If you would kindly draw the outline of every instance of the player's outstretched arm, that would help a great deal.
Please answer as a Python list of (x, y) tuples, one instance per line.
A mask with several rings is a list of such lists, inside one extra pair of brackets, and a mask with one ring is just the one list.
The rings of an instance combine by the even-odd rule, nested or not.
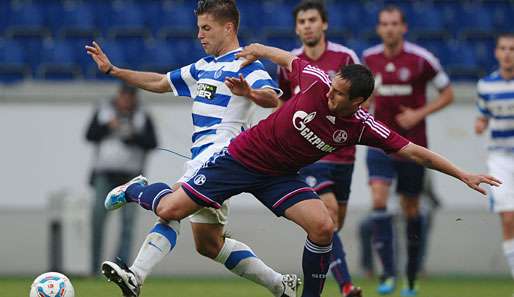
[(99, 70), (104, 73), (118, 78), (136, 87), (144, 89), (153, 92), (159, 93), (170, 92), (171, 88), (167, 79), (166, 75), (157, 73), (136, 71), (119, 68), (112, 64), (97, 42), (93, 41), (92, 45), (86, 45), (85, 47), (88, 55), (90, 55), (97, 65)]
[(256, 60), (262, 58), (270, 60), (274, 63), (278, 65), (288, 69), (289, 71), (293, 70), (291, 69), (292, 61), (297, 57), (284, 50), (275, 47), (267, 46), (258, 43), (254, 43), (242, 48), (244, 49), (235, 56), (240, 57), (247, 60), (243, 63), (241, 67), (247, 66)]
[(479, 174), (471, 174), (463, 171), (448, 160), (440, 155), (421, 146), (412, 143), (411, 142), (398, 152), (398, 155), (412, 160), (424, 166), (441, 172), (454, 177), (460, 180), (466, 184), (471, 188), (485, 195), (486, 195), (486, 191), (479, 186), (482, 182), (494, 186), (499, 186), (502, 182), (492, 176)]
[(254, 102), (258, 105), (265, 108), (272, 108), (277, 106), (279, 100), (277, 95), (275, 91), (271, 89), (252, 89), (241, 73), (239, 78), (233, 77), (226, 77), (225, 83), (230, 90), (234, 95), (241, 96), (245, 97)]

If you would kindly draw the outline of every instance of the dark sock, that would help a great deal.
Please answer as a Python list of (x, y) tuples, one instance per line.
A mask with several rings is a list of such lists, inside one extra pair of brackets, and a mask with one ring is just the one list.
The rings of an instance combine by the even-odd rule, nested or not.
[(332, 251), (330, 259), (330, 265), (331, 271), (340, 288), (341, 292), (342, 292), (344, 285), (351, 282), (351, 277), (349, 273), (345, 257), (344, 247), (340, 238), (337, 232), (334, 232), (333, 239), (332, 247)]
[(332, 245), (324, 246), (318, 246), (307, 239), (304, 249), (302, 261), (302, 265), (304, 278), (304, 288), (301, 297), (317, 297), (321, 296), (327, 272), (328, 272)]
[(421, 246), (422, 228), (422, 219), (420, 215), (407, 219), (407, 257), (408, 255), (407, 264), (407, 275), (408, 285), (410, 289), (414, 289), (416, 279), (419, 267)]
[(138, 184), (134, 184), (129, 186), (126, 191), (127, 198), (138, 203), (142, 207), (148, 210), (151, 210), (155, 212), (155, 210), (161, 198), (167, 194), (174, 192), (167, 184), (163, 183), (155, 183), (146, 186), (142, 186)]
[(376, 250), (382, 263), (384, 272), (383, 275), (385, 277), (396, 276), (396, 271), (394, 255), (393, 242), (393, 233), (392, 218), (391, 214), (387, 213), (385, 209), (375, 209), (372, 215), (373, 221), (373, 243)]

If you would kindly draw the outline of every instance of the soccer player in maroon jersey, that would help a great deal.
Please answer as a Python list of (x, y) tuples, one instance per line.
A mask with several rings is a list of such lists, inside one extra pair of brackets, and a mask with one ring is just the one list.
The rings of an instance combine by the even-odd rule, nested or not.
[[(110, 193), (107, 199), (116, 199), (120, 203), (135, 202), (165, 220), (181, 220), (203, 207), (219, 208), (225, 199), (245, 191), (253, 195), (277, 216), (283, 216), (299, 225), (306, 231), (307, 237), (303, 252), (302, 265), (304, 277), (304, 289), (301, 297), (319, 297), (322, 292), (330, 258), (334, 225), (324, 204), (316, 193), (299, 177), (298, 170), (341, 148), (358, 144), (378, 147), (389, 153), (394, 153), (459, 179), (473, 189), (483, 194), (485, 190), (480, 187), (481, 183), (499, 186), (500, 181), (491, 176), (471, 174), (463, 171), (441, 156), (421, 146), (414, 144), (377, 121), (359, 106), (372, 94), (374, 86), (373, 74), (364, 66), (356, 64), (343, 67), (332, 80), (321, 70), (283, 50), (258, 44), (253, 44), (243, 49), (237, 56), (247, 59), (244, 65), (258, 58), (267, 58), (291, 72), (291, 78), (299, 83), (301, 91), (279, 109), (250, 129), (243, 132), (232, 141), (228, 147), (213, 155), (195, 175), (174, 192), (164, 183), (144, 185), (139, 183), (127, 184)], [(226, 78), (226, 85), (236, 86), (242, 96), (250, 89), (244, 78)]]
[[(407, 27), (402, 11), (396, 6), (388, 6), (379, 11), (377, 31), (383, 42), (364, 51), (363, 56), (364, 64), (368, 66), (375, 76), (376, 88), (374, 95), (375, 118), (387, 125), (411, 142), (427, 148), (425, 117), (443, 108), (453, 101), (453, 93), (449, 80), (436, 57), (425, 49), (404, 40)], [(392, 179), (397, 176), (397, 191), (401, 199), (401, 204), (407, 220), (407, 284), (401, 292), (402, 296), (416, 296), (415, 280), (419, 268), (422, 224), (419, 208), (419, 196), (422, 191), (424, 168), (410, 160), (397, 156), (388, 156), (380, 150), (369, 148), (367, 158), (370, 184), (373, 202), (374, 240), (376, 248), (384, 269), (380, 284), (377, 290), (380, 294), (389, 294), (394, 291), (396, 272), (393, 248), (392, 217), (385, 211)], [(439, 91), (439, 97), (427, 104), (426, 97), (427, 85), (431, 82)]]
[[(349, 146), (325, 157), (315, 163), (303, 168), (300, 173), (307, 183), (316, 190), (320, 198), (324, 202), (335, 225), (336, 229), (333, 236), (332, 251), (330, 262), (330, 269), (339, 287), (343, 297), (358, 297), (362, 295), (361, 289), (353, 285), (351, 277), (347, 266), (343, 244), (338, 234), (344, 224), (345, 217), (347, 210), (355, 158), (355, 146)], [(302, 43), (303, 47), (290, 51), (295, 55), (326, 72), (332, 79), (342, 66), (361, 63), (354, 51), (342, 45), (328, 41), (325, 33), (328, 28), (328, 17), (327, 12), (322, 2), (311, 0), (304, 0), (295, 7), (293, 14), (295, 21), (295, 31)], [(279, 67), (279, 84), (284, 93), (280, 98), (279, 106), (301, 91), (297, 81), (289, 79), (290, 74), (284, 67)]]

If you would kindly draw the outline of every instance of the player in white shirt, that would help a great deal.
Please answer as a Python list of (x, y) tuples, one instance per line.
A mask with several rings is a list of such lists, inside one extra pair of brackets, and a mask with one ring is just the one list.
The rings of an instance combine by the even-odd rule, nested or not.
[[(259, 61), (241, 69), (242, 61), (234, 56), (241, 50), (237, 36), (239, 21), (239, 14), (234, 0), (216, 0), (206, 1), (200, 0), (196, 11), (198, 28), (198, 38), (206, 53), (210, 55), (196, 62), (165, 74), (135, 71), (119, 68), (113, 65), (96, 42), (86, 48), (102, 72), (109, 74), (140, 88), (157, 93), (172, 92), (178, 96), (185, 96), (193, 99), (192, 119), (194, 128), (192, 150), (192, 160), (185, 164), (185, 173), (172, 188), (155, 188), (157, 195), (163, 196), (169, 193), (191, 178), (209, 157), (216, 151), (228, 145), (231, 139), (249, 127), (249, 121), (258, 105), (262, 107), (275, 107), (281, 92)], [(192, 215), (190, 220), (198, 252), (222, 264), (232, 272), (264, 286), (270, 290), (274, 296), (296, 296), (297, 279), (296, 275), (283, 275), (276, 272), (261, 261), (247, 245), (236, 240), (224, 237), (224, 227), (228, 213), (228, 205), (224, 204), (220, 210), (205, 208)], [(147, 236), (133, 264), (130, 268), (109, 261), (103, 262), (102, 271), (107, 278), (115, 282), (123, 292), (124, 296), (135, 297), (139, 296), (141, 285), (154, 266), (164, 258), (175, 245), (180, 225), (178, 221), (165, 222), (159, 221)], [(145, 177), (136, 177), (126, 185), (114, 189), (114, 191), (134, 183), (147, 184)], [(238, 77), (244, 84), (234, 84), (224, 80), (229, 77)], [(116, 201), (106, 202), (106, 208), (111, 209), (116, 207)]]
[(511, 271), (512, 276), (514, 279), (514, 33), (500, 34), (496, 42), (495, 56), (499, 63), (499, 70), (481, 79), (477, 86), (479, 98), (477, 104), (481, 114), (477, 119), (475, 125), (475, 132), (480, 135), (487, 129), (489, 130), (488, 165), (490, 173), (503, 181), (503, 187), (491, 187), (492, 192), (490, 196), (492, 209), (500, 215), (502, 223), (503, 235), (503, 250)]

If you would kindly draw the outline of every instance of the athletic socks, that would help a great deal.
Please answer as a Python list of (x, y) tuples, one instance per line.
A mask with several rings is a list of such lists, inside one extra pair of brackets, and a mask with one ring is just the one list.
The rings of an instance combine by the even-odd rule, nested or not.
[(408, 285), (409, 289), (414, 289), (414, 286), (419, 268), (421, 246), (422, 230), (422, 218), (420, 215), (411, 218), (407, 218), (407, 225), (406, 229), (407, 233), (407, 270), (406, 268)]
[(307, 238), (304, 248), (302, 264), (304, 279), (304, 288), (301, 297), (319, 297), (321, 295), (329, 266), (330, 256), (332, 248), (332, 244), (325, 246), (320, 246), (311, 242), (308, 238)]
[(351, 279), (345, 258), (345, 254), (343, 245), (341, 240), (336, 230), (333, 235), (332, 252), (330, 258), (330, 269), (342, 292), (345, 285), (351, 283)]
[(133, 264), (129, 269), (137, 276), (140, 283), (143, 283), (146, 278), (156, 264), (160, 262), (174, 247), (176, 243), (177, 236), (180, 230), (180, 224), (176, 221), (172, 221), (169, 223), (159, 223), (154, 226), (147, 236)]
[(383, 266), (383, 276), (388, 277), (392, 276), (392, 277), (396, 276), (396, 271), (394, 255), (393, 242), (393, 235), (392, 214), (387, 213), (385, 209), (375, 209), (372, 214), (373, 226), (373, 243), (374, 247), (378, 254), (380, 259)]
[(168, 194), (174, 192), (167, 184), (163, 183), (156, 183), (145, 186), (141, 185), (137, 183), (134, 183), (127, 188), (125, 192), (127, 200), (131, 202), (137, 202), (139, 205), (148, 210), (151, 210), (155, 213), (156, 208), (161, 198)]
[(510, 268), (512, 277), (514, 278), (514, 239), (510, 239), (503, 242), (503, 248), (504, 254), (507, 260), (508, 264)]
[(281, 296), (283, 290), (282, 285), (282, 275), (276, 272), (268, 266), (254, 254), (254, 252), (245, 244), (236, 240), (228, 238), (225, 238), (224, 244), (218, 255), (214, 260), (224, 265), (229, 270), (235, 274), (245, 278), (263, 286), (267, 288), (276, 296)]

